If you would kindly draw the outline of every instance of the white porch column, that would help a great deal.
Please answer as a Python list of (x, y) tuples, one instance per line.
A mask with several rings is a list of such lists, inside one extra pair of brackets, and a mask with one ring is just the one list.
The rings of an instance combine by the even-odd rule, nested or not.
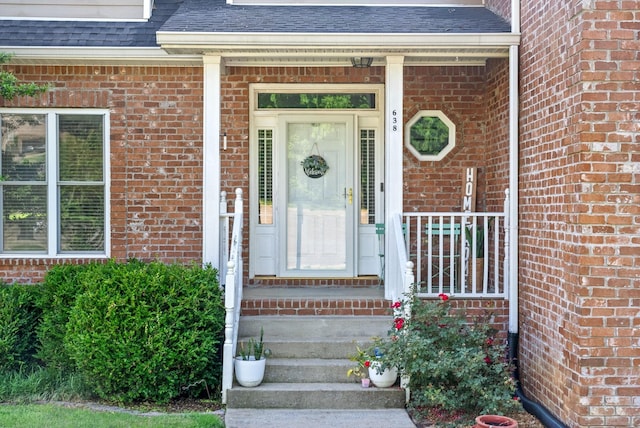
[(219, 268), (219, 246), (220, 232), (219, 228), (220, 196), (220, 137), (221, 133), (220, 112), (222, 60), (221, 56), (203, 56), (204, 71), (203, 128), (203, 216), (202, 220), (203, 236), (203, 263), (210, 263), (214, 268)]
[[(385, 90), (385, 182), (384, 190), (385, 210), (385, 223), (388, 229), (391, 225), (391, 217), (395, 214), (403, 213), (403, 85), (403, 70), (404, 56), (387, 56), (386, 61)], [(395, 272), (405, 267), (390, 265), (386, 267), (388, 273), (384, 277), (391, 278), (396, 278)], [(394, 297), (391, 293), (389, 281), (385, 281), (385, 298), (390, 299)], [(390, 239), (385, 239), (385, 254), (391, 254), (390, 245)]]

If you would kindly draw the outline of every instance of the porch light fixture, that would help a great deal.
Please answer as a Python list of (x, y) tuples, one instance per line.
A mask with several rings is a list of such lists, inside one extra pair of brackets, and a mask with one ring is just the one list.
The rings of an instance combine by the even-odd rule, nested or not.
[(351, 62), (354, 68), (366, 68), (370, 67), (373, 61), (373, 57), (351, 57)]

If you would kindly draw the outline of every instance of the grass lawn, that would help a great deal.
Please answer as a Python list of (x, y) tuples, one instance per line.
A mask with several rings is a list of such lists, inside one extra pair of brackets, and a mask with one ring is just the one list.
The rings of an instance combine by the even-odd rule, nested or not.
[(31, 427), (64, 428), (88, 427), (95, 428), (142, 428), (159, 427), (166, 428), (181, 427), (196, 428), (200, 427), (215, 428), (224, 428), (224, 423), (217, 415), (211, 414), (182, 413), (178, 414), (165, 414), (149, 416), (107, 411), (99, 411), (82, 408), (71, 408), (49, 404), (16, 404), (0, 404), (0, 427)]

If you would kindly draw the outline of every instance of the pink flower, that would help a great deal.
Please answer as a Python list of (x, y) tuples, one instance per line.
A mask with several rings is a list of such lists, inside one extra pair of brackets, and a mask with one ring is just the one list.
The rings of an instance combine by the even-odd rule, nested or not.
[(369, 360), (368, 360), (364, 362), (364, 367), (369, 368), (371, 364)]
[(487, 364), (491, 364), (492, 362), (491, 358), (488, 356), (487, 355), (484, 359), (485, 363)]
[(443, 293), (442, 293), (438, 295), (440, 296), (438, 297), (440, 297), (442, 301), (447, 301), (449, 298), (449, 296)]
[(405, 322), (403, 318), (397, 318), (394, 320), (395, 328), (398, 330), (402, 329), (404, 325), (404, 321)]
[(394, 302), (391, 306), (391, 308), (396, 309), (400, 308), (401, 306), (401, 302), (397, 301), (398, 302)]

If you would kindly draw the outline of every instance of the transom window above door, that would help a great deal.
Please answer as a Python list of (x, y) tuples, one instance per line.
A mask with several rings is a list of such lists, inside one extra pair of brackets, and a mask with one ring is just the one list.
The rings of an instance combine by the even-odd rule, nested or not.
[(257, 109), (352, 109), (375, 110), (376, 106), (376, 93), (287, 93), (265, 92), (263, 93), (258, 93)]

